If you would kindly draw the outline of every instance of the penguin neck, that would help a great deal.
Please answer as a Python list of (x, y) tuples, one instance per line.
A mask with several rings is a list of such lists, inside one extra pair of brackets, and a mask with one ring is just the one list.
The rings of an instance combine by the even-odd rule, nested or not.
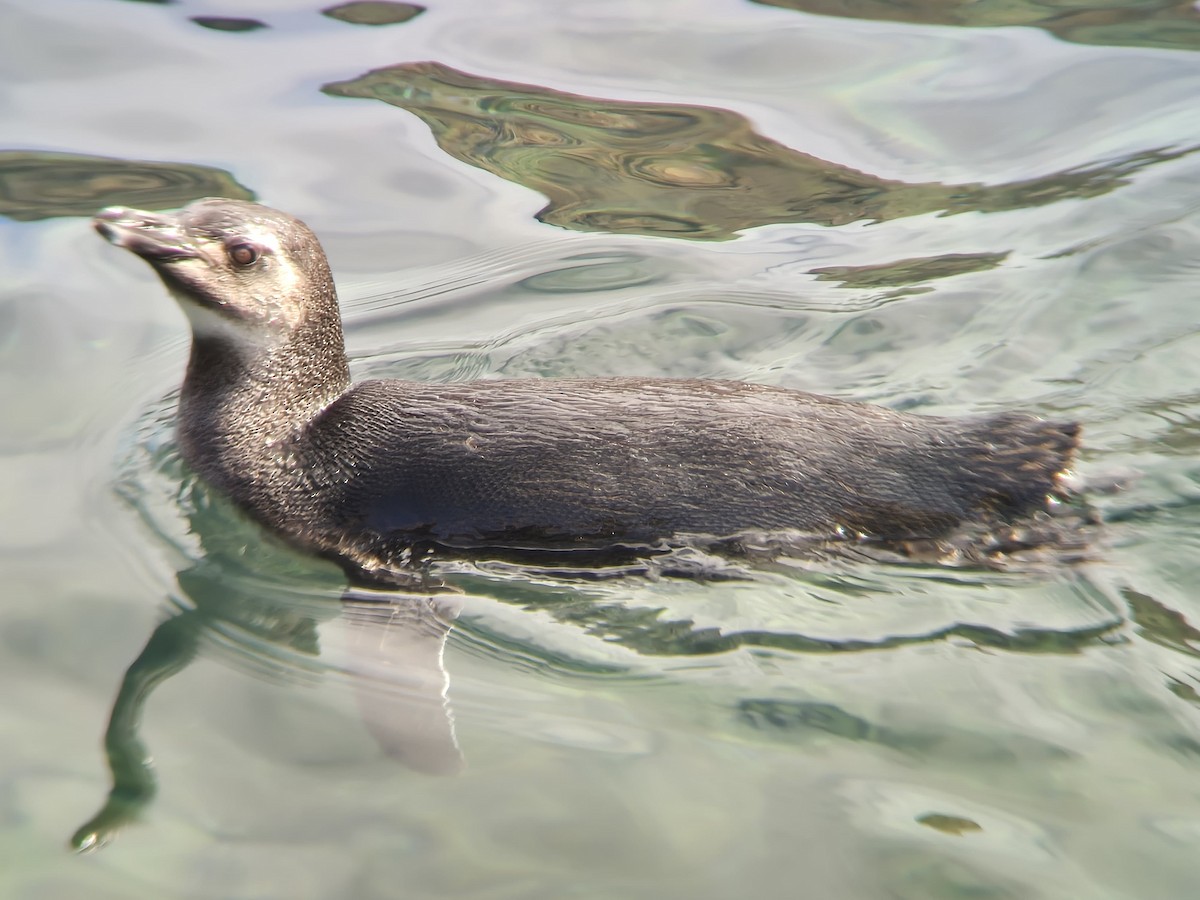
[(277, 448), (349, 388), (350, 380), (340, 321), (335, 317), (323, 322), (303, 323), (287, 334), (262, 340), (255, 337), (194, 329), (190, 356), (180, 398), (179, 434), (184, 455), (201, 471), (217, 466), (250, 466), (277, 453)]

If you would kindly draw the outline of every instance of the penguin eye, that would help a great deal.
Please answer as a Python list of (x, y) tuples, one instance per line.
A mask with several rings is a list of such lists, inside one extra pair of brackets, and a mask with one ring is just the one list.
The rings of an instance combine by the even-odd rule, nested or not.
[(239, 243), (229, 246), (227, 252), (230, 259), (234, 264), (240, 267), (247, 267), (257, 262), (261, 255), (259, 249), (253, 245), (248, 243)]

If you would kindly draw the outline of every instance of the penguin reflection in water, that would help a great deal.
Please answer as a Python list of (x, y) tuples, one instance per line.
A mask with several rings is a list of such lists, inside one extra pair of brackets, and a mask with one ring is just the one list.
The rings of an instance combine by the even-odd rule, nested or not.
[[(385, 601), (374, 618), (363, 598), (387, 598), (380, 589), (434, 593), (440, 586), (420, 561), (448, 557), (509, 557), (554, 569), (662, 559), (660, 570), (670, 573), (682, 547), (727, 555), (763, 553), (914, 556), (981, 564), (1061, 538), (1063, 532), (1046, 513), (1064, 492), (1079, 427), (1016, 413), (969, 420), (921, 416), (774, 387), (719, 380), (640, 378), (490, 380), (442, 385), (378, 379), (351, 385), (333, 279), (318, 239), (301, 221), (281, 212), (243, 201), (207, 198), (171, 215), (111, 207), (94, 220), (100, 234), (150, 263), (189, 318), (194, 339), (179, 402), (177, 434), (182, 457), (210, 486), (294, 547), (337, 561), (349, 576), (348, 608), (417, 636), (415, 657), (430, 662), (416, 713), (380, 728), (417, 769), (455, 768), (433, 760), (459, 759), (444, 701), (440, 654), (452, 616), (449, 605), (425, 602), (420, 616)], [(112, 718), (107, 743), (115, 779), (108, 806), (75, 836), (77, 847), (96, 846), (152, 793), (152, 778), (136, 765), (136, 721), (148, 690), (168, 674), (153, 639), (128, 674)]]
[[(174, 449), (139, 446), (132, 474), (121, 491), (155, 530), (161, 510), (185, 516), (188, 537), (199, 546), (178, 548), (191, 562), (176, 574), (177, 587), (168, 618), (159, 623), (126, 672), (114, 703), (103, 742), (113, 785), (101, 809), (74, 833), (70, 846), (79, 851), (93, 851), (112, 840), (120, 829), (138, 819), (157, 794), (157, 775), (139, 730), (147, 702), (161, 684), (183, 671), (200, 655), (216, 657), (271, 682), (309, 683), (316, 678), (345, 683), (353, 690), (358, 718), (375, 745), (407, 767), (426, 774), (455, 774), (463, 765), (446, 696), (448, 681), (442, 662), (444, 642), (457, 610), (455, 595), (405, 595), (352, 587), (343, 591), (340, 604), (329, 602), (346, 583), (329, 564), (309, 559), (268, 536), (184, 470)], [(341, 649), (330, 661), (330, 643)]]

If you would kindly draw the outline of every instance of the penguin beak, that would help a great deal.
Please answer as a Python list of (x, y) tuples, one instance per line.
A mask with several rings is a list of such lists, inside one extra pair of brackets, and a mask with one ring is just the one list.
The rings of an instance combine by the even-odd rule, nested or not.
[(181, 228), (177, 216), (121, 207), (110, 207), (101, 211), (93, 220), (94, 228), (112, 244), (130, 251), (151, 263), (164, 263), (201, 256)]

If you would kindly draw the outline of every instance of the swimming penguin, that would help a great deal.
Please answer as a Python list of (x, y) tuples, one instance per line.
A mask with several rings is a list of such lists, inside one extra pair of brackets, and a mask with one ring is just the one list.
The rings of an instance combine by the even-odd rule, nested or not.
[(441, 384), (388, 380), (350, 381), (334, 281), (318, 239), (304, 223), (285, 213), (245, 201), (205, 198), (172, 215), (110, 207), (94, 219), (99, 233), (151, 264), (190, 319), (193, 341), (179, 405), (178, 436), (183, 458), (212, 486), (296, 546), (333, 558), (359, 583), (407, 582), (416, 550), (445, 553), (646, 550), (695, 541), (729, 548), (747, 535), (774, 536), (792, 546), (814, 543), (898, 544), (942, 539), (968, 527), (1005, 528), (1038, 515), (1060, 493), (1077, 443), (1079, 426), (1016, 413), (967, 420), (916, 415), (792, 390), (733, 381), (642, 377), (487, 380)]

